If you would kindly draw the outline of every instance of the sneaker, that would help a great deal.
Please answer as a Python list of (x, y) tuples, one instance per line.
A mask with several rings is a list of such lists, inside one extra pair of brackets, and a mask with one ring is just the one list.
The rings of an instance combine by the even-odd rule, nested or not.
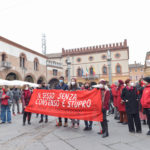
[(73, 127), (76, 129), (80, 128), (79, 127), (79, 125), (77, 124)]
[(16, 116), (15, 112), (14, 114), (13, 112), (13, 116)]
[(68, 123), (64, 123), (64, 127), (68, 127)]
[(62, 126), (62, 122), (59, 122), (55, 125), (59, 127), (60, 126)]

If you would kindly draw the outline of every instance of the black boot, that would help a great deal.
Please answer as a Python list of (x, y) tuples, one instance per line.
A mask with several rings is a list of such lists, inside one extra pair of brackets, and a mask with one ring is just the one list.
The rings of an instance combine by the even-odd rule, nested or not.
[(40, 123), (42, 123), (43, 122), (42, 118), (39, 122)]
[(108, 132), (105, 132), (102, 137), (103, 138), (105, 138), (109, 136)]

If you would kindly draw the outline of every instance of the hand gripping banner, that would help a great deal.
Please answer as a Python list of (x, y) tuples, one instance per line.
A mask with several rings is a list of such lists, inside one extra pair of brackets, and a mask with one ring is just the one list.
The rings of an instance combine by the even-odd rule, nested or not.
[(52, 116), (60, 117), (65, 118), (75, 119), (93, 121), (103, 121), (102, 108), (101, 94), (100, 90), (96, 89), (90, 90), (91, 91), (86, 90), (80, 91), (73, 91), (53, 90), (49, 90), (35, 89), (32, 94), (31, 99), (28, 106), (26, 107), (25, 111), (30, 112)]

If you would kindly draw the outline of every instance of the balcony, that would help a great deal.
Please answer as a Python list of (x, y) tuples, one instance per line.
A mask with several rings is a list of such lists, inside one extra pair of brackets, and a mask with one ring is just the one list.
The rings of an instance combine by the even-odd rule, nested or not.
[(100, 74), (97, 74), (93, 75), (84, 75), (81, 77), (87, 80), (99, 79), (100, 78)]
[(1, 61), (0, 64), (0, 68), (3, 69), (10, 69), (11, 67), (11, 63), (6, 61)]
[(55, 67), (60, 68), (62, 68), (62, 64), (58, 62), (54, 61), (47, 60), (47, 66)]

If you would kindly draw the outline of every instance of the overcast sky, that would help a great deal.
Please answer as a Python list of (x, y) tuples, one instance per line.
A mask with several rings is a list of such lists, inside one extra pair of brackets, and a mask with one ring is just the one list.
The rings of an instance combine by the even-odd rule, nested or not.
[(133, 63), (135, 61), (144, 63), (146, 52), (150, 50), (150, 0), (0, 0), (0, 35), (39, 52), (42, 52), (41, 43), (41, 39), (42, 33), (45, 33), (47, 37), (47, 53), (52, 53), (61, 52), (62, 48), (68, 49), (73, 48), (77, 48), (96, 45), (107, 44), (117, 42), (123, 42), (126, 38), (129, 46), (130, 54), (130, 63)]

